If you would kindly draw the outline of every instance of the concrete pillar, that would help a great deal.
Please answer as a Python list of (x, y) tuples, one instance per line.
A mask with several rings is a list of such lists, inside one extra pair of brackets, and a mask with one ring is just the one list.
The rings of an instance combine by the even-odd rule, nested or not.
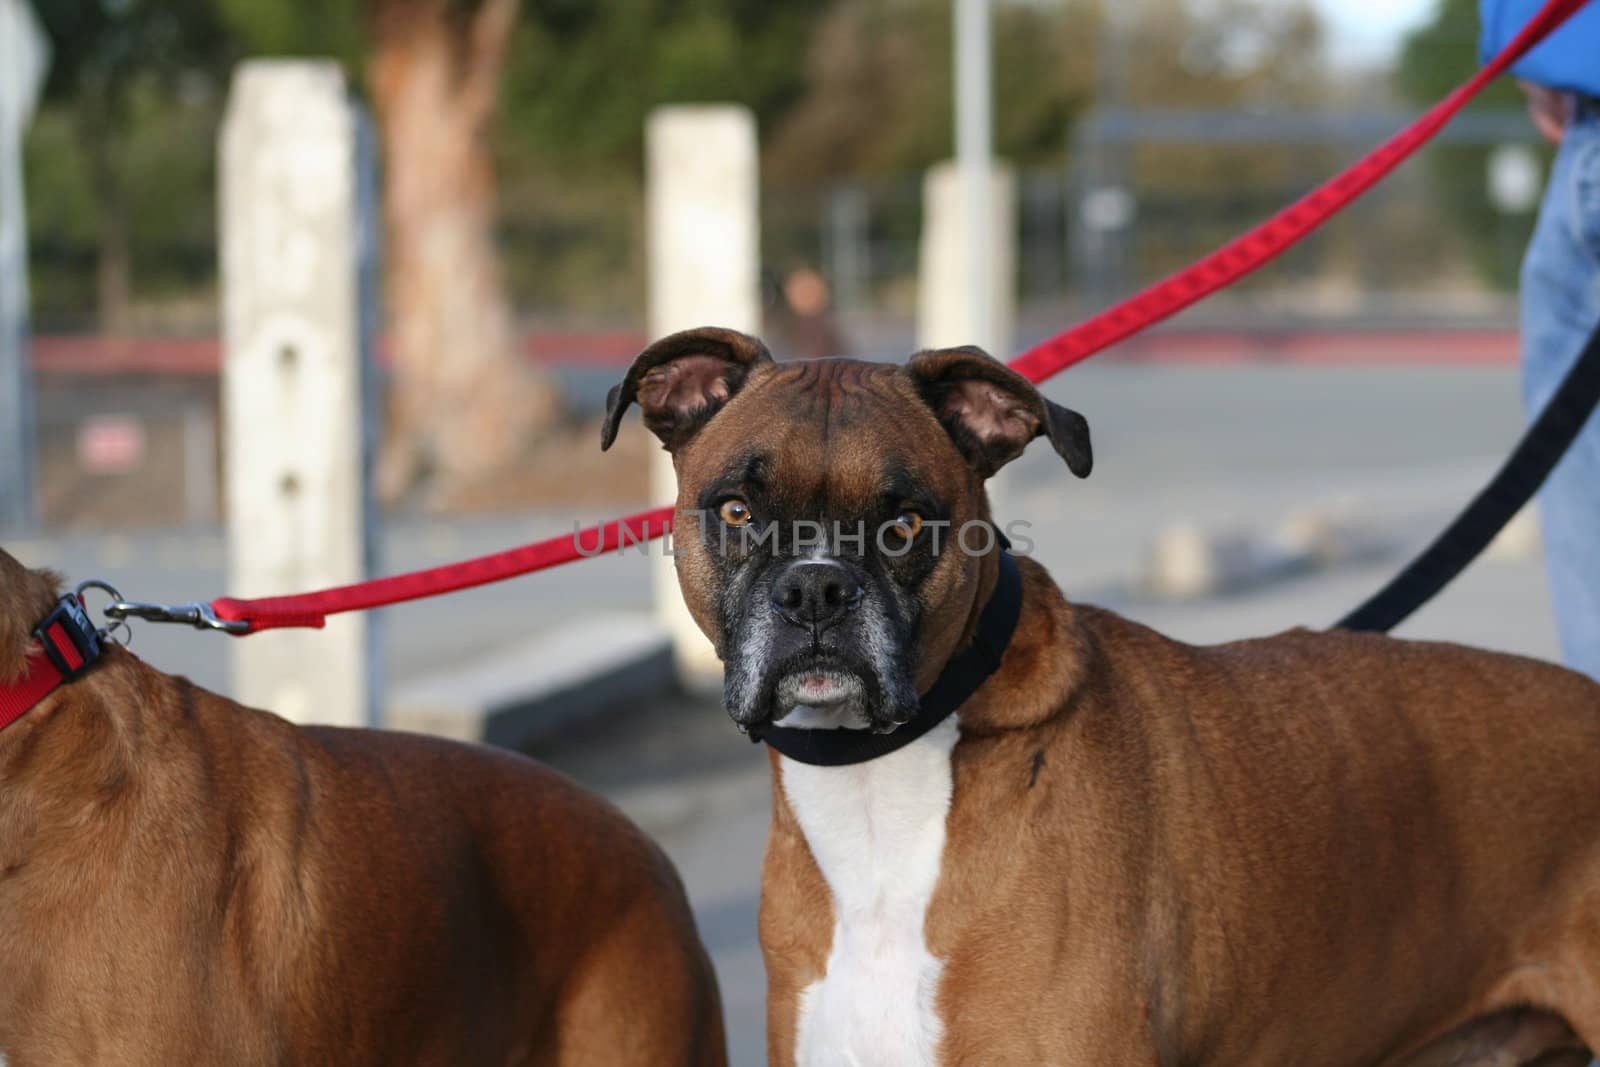
[(26, 0), (0, 0), (0, 534), (17, 534), (30, 530), (35, 523), (34, 470), (36, 462), (32, 378), (27, 346), (28, 278), (27, 235), (20, 142), (34, 111), (48, 65), (48, 42)]
[(993, 171), (992, 148), (992, 114), (991, 33), (989, 0), (955, 0), (953, 15), (956, 162), (961, 193), (965, 251), (964, 262), (969, 284), (964, 294), (973, 337), (994, 336), (993, 285), (989, 277), (991, 263), (985, 253), (993, 240), (994, 202), (1000, 192), (989, 179)]
[[(347, 92), (341, 68), (334, 62), (273, 60), (244, 62), (236, 70), (221, 139), (221, 240), (224, 340), (222, 388), (230, 595), (248, 597), (291, 593), (362, 580), (373, 567), (375, 526), (370, 474), (374, 437), (371, 345), (376, 305), (376, 194), (371, 130)], [(302, 722), (374, 725), (380, 695), (376, 629), (368, 614), (332, 616), (325, 631), (271, 631), (232, 643), (234, 692), (240, 700)]]
[[(919, 255), (917, 343), (922, 348), (977, 344), (1002, 361), (1012, 356), (1016, 277), (1016, 179), (1010, 166), (995, 165), (989, 183), (992, 194), (991, 256), (986, 271), (980, 270), (968, 251), (966, 198), (960, 169), (948, 160), (933, 167), (925, 175), (923, 189), (923, 224)], [(986, 272), (991, 291), (986, 331), (981, 304), (972, 295)]]
[[(975, 244), (968, 232), (972, 200), (964, 186), (965, 171), (949, 160), (931, 167), (923, 179), (923, 225), (919, 254), (917, 341), (919, 349), (976, 344), (1001, 361), (1012, 358), (1016, 294), (1016, 179), (1009, 165), (995, 164), (988, 182), (993, 219), (987, 233), (992, 255), (987, 264), (978, 264), (969, 250)], [(993, 515), (1001, 523), (1026, 516), (1013, 515), (1009, 473), (1003, 470), (989, 480), (986, 487)], [(975, 297), (979, 286), (990, 287), (988, 304)]]
[[(755, 119), (749, 110), (737, 105), (666, 106), (652, 113), (647, 125), (647, 200), (649, 272), (649, 331), (652, 339), (686, 328), (713, 325), (760, 333), (758, 157)], [(654, 574), (657, 610), (672, 634), (680, 675), (693, 684), (720, 678), (721, 668), (710, 645), (692, 621), (682, 601), (671, 558), (659, 563)], [(652, 496), (656, 503), (672, 503), (676, 497), (676, 483), (669, 457), (662, 450), (652, 466)]]

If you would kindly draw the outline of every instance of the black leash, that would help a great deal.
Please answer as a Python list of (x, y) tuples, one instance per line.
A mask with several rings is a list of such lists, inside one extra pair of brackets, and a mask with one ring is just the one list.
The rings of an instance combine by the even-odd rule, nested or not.
[(1003, 547), (999, 554), (998, 582), (981, 614), (973, 641), (966, 649), (953, 657), (921, 700), (917, 712), (910, 721), (887, 734), (861, 729), (810, 729), (769, 726), (757, 738), (792, 760), (816, 766), (840, 766), (864, 763), (896, 751), (928, 733), (951, 716), (996, 671), (1014, 633), (1022, 606), (1022, 581), (1015, 559)]
[(1496, 535), (1534, 495), (1564, 455), (1600, 400), (1600, 327), (1597, 328), (1552, 398), (1495, 476), (1443, 533), (1391, 582), (1337, 624), (1339, 629), (1388, 632), (1439, 592), (1487, 547)]

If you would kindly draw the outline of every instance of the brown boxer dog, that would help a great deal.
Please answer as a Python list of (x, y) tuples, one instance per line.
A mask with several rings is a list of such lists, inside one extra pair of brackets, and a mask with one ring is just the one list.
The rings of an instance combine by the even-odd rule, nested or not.
[[(905, 366), (833, 360), (775, 365), (756, 339), (710, 328), (670, 337), (643, 352), (612, 396), (603, 443), (633, 401), (673, 455), (679, 483), (675, 550), (683, 595), (727, 665), (726, 703), (735, 722), (773, 745), (774, 813), (764, 868), (760, 931), (769, 978), (769, 1053), (777, 1065), (1442, 1065), (1581, 1064), (1600, 1043), (1600, 687), (1576, 673), (1525, 658), (1365, 634), (1305, 631), (1209, 648), (1180, 644), (1104, 610), (1070, 603), (1037, 563), (1012, 559), (991, 536), (983, 481), (1042, 435), (1080, 476), (1092, 463), (1086, 423), (975, 348), (920, 353)], [(822, 526), (826, 545), (790, 530)]]
[[(717, 987), (676, 874), (662, 853), (615, 809), (548, 769), (510, 753), (399, 734), (293, 726), (280, 718), (237, 706), (111, 647), (87, 674), (61, 687), (0, 733), (0, 1061), (8, 1067), (230, 1065), (722, 1065), (726, 1060)], [(17, 683), (35, 646), (31, 631), (57, 602), (55, 582), (0, 552), (0, 687)]]

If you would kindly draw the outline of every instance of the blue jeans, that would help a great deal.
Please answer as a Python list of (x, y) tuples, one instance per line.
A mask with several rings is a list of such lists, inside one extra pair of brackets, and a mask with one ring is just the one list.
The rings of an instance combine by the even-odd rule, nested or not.
[[(1541, 411), (1600, 322), (1600, 107), (1587, 102), (1567, 131), (1556, 157), (1537, 224), (1522, 267), (1521, 294), (1525, 408), (1530, 421)], [(1539, 505), (1547, 568), (1564, 662), (1600, 680), (1600, 415), (1590, 419), (1541, 492)]]

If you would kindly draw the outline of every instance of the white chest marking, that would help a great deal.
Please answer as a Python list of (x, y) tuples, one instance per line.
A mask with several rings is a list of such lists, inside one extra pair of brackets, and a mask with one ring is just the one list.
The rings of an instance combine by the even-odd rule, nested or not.
[(953, 789), (950, 755), (959, 734), (953, 717), (910, 745), (878, 760), (848, 767), (815, 767), (782, 759), (782, 787), (831, 892), (835, 923), (825, 975), (802, 991), (798, 1008), (797, 1059), (798, 1067), (932, 1067), (944, 1029), (935, 1009), (942, 964), (929, 953), (924, 936), (927, 910), (940, 874), (946, 820)]

